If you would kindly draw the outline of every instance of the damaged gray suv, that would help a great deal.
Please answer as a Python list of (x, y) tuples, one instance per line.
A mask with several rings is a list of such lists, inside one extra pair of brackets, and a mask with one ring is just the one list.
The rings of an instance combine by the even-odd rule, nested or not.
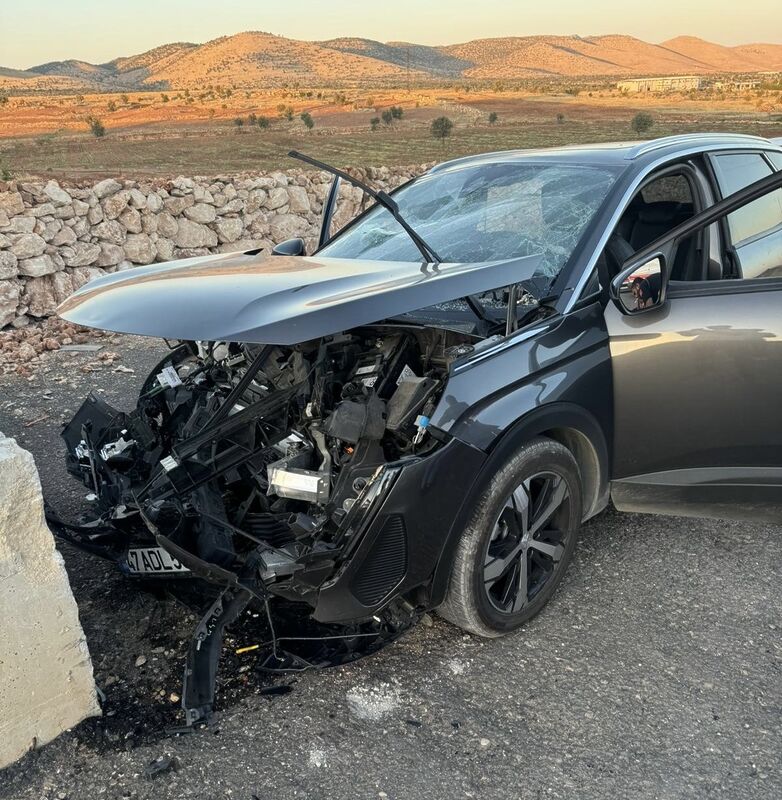
[[(779, 520), (782, 510), (782, 147), (766, 139), (717, 134), (675, 137), (651, 142), (488, 154), (444, 163), (389, 195), (301, 154), (291, 154), (336, 175), (324, 206), (320, 246), (308, 257), (299, 238), (280, 244), (269, 257), (251, 251), (147, 266), (99, 278), (76, 292), (58, 311), (63, 318), (90, 327), (163, 338), (171, 347), (142, 386), (135, 410), (119, 411), (91, 394), (64, 431), (68, 469), (90, 489), (91, 514), (79, 522), (48, 515), (60, 537), (113, 561), (132, 579), (164, 586), (202, 612), (185, 665), (183, 704), (188, 725), (210, 720), (223, 631), (251, 608), (265, 629), (258, 662), (262, 669), (289, 671), (350, 661), (391, 641), (431, 609), (470, 632), (492, 637), (518, 628), (549, 602), (572, 556), (579, 527), (612, 500), (619, 510)], [(358, 184), (375, 203), (334, 237), (328, 234), (341, 180)]]

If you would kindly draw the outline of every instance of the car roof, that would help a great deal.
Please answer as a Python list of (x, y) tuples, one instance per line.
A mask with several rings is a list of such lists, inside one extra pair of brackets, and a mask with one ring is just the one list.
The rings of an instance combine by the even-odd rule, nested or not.
[(439, 164), (430, 170), (430, 173), (448, 171), (470, 166), (487, 166), (492, 164), (517, 162), (531, 160), (558, 163), (570, 163), (583, 165), (627, 167), (634, 163), (639, 166), (649, 160), (669, 155), (675, 157), (678, 152), (692, 154), (693, 148), (699, 150), (738, 148), (782, 150), (780, 140), (771, 140), (751, 135), (720, 133), (700, 133), (664, 137), (648, 141), (618, 142), (576, 145), (547, 148), (501, 151), (464, 157)]

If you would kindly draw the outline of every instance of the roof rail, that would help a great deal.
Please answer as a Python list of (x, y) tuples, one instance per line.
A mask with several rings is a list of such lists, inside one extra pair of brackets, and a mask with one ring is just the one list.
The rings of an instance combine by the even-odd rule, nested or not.
[(663, 137), (642, 143), (630, 150), (626, 156), (626, 160), (632, 160), (648, 153), (661, 149), (679, 144), (687, 144), (699, 141), (710, 140), (717, 140), (721, 142), (750, 143), (756, 143), (760, 142), (768, 144), (769, 140), (762, 137), (746, 134), (718, 133), (694, 133)]

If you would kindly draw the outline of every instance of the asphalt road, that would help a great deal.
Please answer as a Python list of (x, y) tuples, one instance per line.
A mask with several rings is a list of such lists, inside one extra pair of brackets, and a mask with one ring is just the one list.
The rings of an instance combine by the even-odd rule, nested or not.
[[(782, 794), (782, 527), (607, 513), (586, 525), (569, 575), (548, 608), (520, 633), (492, 642), (469, 636), (435, 617), (377, 655), (345, 668), (304, 674), (285, 680), (294, 690), (278, 697), (260, 694), (265, 681), (253, 671), (253, 656), (227, 658), (221, 672), (221, 715), (216, 728), (183, 737), (164, 738), (159, 731), (175, 718), (184, 650), (194, 622), (179, 607), (144, 594), (106, 565), (64, 547), (66, 561), (106, 704), (104, 718), (86, 722), (0, 774), (0, 799), (164, 798), (452, 798), (780, 798)], [(107, 344), (135, 374), (80, 370), (94, 355), (53, 353), (32, 379), (0, 377), (0, 428), (35, 454), (46, 495), (66, 513), (76, 508), (84, 492), (65, 474), (57, 432), (90, 388), (97, 386), (114, 405), (130, 406), (139, 383), (162, 351), (157, 343), (124, 337)], [(164, 754), (175, 757), (177, 766), (151, 780), (144, 775), (145, 764)]]

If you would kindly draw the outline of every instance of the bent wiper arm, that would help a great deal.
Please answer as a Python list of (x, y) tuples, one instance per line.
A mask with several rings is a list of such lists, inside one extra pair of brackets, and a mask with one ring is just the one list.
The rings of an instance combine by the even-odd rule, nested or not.
[(292, 149), (288, 154), (292, 158), (300, 160), (325, 171), (329, 172), (359, 188), (367, 194), (379, 204), (388, 210), (397, 222), (409, 236), (426, 261), (441, 264), (442, 260), (438, 255), (406, 221), (402, 216), (395, 200), (384, 191), (377, 191), (360, 180), (339, 169), (303, 154)]

